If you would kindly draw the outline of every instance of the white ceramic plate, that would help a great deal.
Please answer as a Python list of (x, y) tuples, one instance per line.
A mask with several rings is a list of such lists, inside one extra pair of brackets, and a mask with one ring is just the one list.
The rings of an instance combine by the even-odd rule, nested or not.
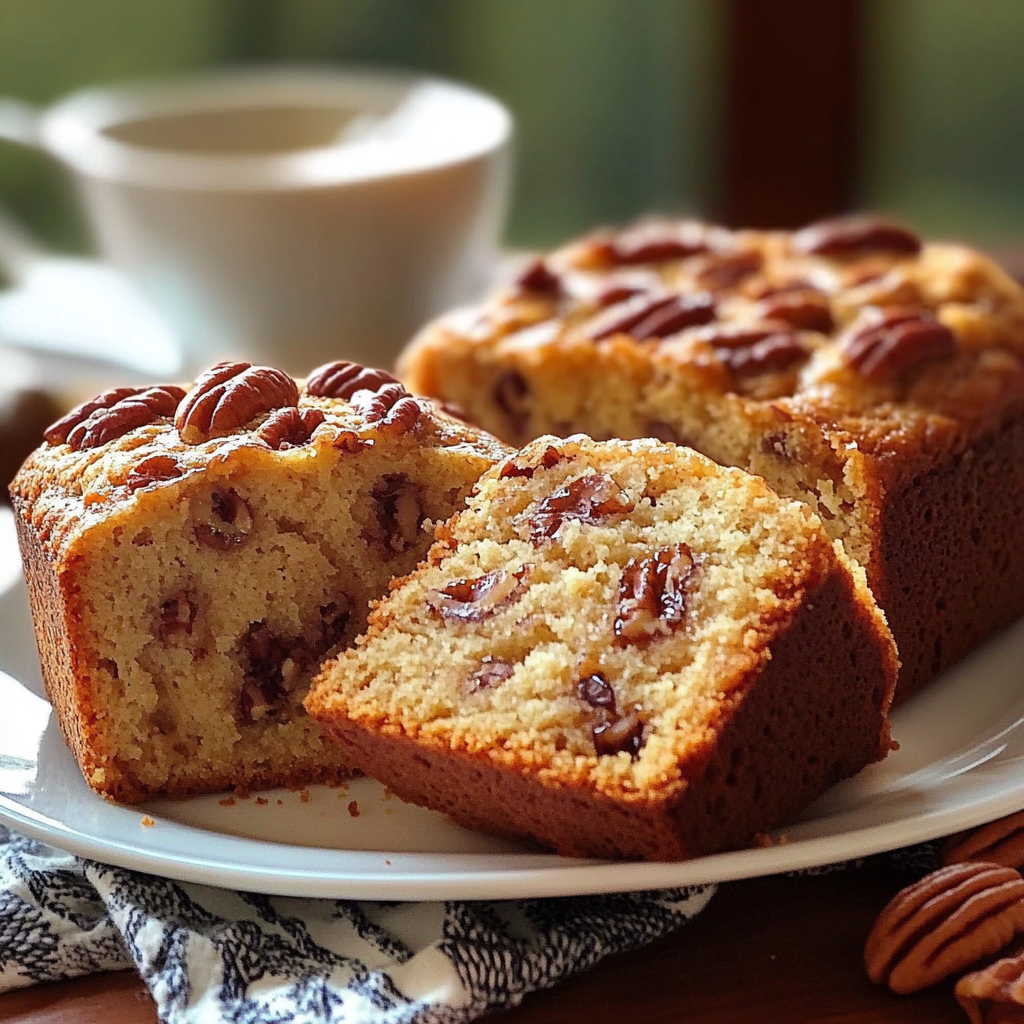
[(61, 739), (41, 689), (26, 596), (14, 550), (11, 514), (0, 508), (0, 670), (0, 731), (0, 819), (21, 831), (87, 857), (172, 878), (273, 894), (374, 899), (503, 899), (646, 889), (736, 879), (825, 864), (936, 837), (1024, 808), (1024, 622), (1018, 623), (894, 714), (893, 731), (900, 751), (826, 793), (770, 847), (727, 853), (679, 863), (619, 863), (570, 860), (532, 851), (457, 827), (441, 815), (403, 804), (369, 779), (359, 779), (343, 789), (313, 788), (308, 793), (270, 792), (245, 800), (207, 797), (128, 808), (107, 803), (89, 790)]

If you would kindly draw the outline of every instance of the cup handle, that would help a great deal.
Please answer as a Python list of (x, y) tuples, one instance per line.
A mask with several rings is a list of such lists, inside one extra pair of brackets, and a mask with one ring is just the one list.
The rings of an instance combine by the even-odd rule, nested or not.
[(38, 149), (41, 144), (39, 136), (39, 113), (34, 107), (20, 100), (0, 96), (0, 139)]

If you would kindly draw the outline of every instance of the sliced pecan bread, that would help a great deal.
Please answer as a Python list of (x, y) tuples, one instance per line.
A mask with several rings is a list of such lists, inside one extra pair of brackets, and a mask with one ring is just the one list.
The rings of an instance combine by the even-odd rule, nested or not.
[(896, 700), (904, 699), (999, 628), (1024, 613), (1024, 326), (1024, 289), (980, 253), (956, 244), (925, 244), (911, 231), (872, 217), (823, 222), (796, 233), (737, 231), (689, 222), (658, 221), (596, 234), (555, 251), (480, 306), (452, 314), (426, 328), (404, 357), (402, 375), (413, 390), (459, 404), (474, 421), (516, 446), (540, 434), (585, 432), (594, 437), (656, 437), (690, 445), (712, 459), (762, 475), (777, 492), (807, 502), (862, 567), (897, 639), (902, 665)]
[(412, 570), (431, 542), (428, 524), (455, 512), (480, 474), (508, 451), (502, 444), (411, 396), (389, 375), (343, 362), (320, 367), (303, 385), (278, 369), (225, 362), (204, 373), (189, 390), (173, 386), (109, 390), (52, 426), (11, 487), (46, 685), (65, 737), (92, 788), (113, 800), (136, 801), (158, 792), (177, 796), (232, 787), (300, 786), (343, 773), (345, 756), (325, 742), (301, 707), (309, 682), (325, 654), (344, 649), (365, 626), (368, 602), (384, 593), (392, 577)]
[(895, 645), (858, 569), (827, 537), (818, 518), (802, 502), (781, 500), (759, 478), (717, 465), (688, 449), (654, 441), (598, 442), (580, 438), (542, 438), (484, 475), (468, 507), (440, 529), (426, 562), (374, 607), (365, 639), (339, 655), (314, 682), (306, 707), (338, 741), (345, 757), (405, 798), (447, 813), (464, 825), (537, 840), (565, 854), (658, 859), (685, 858), (743, 844), (755, 834), (794, 815), (826, 787), (888, 753), (888, 710), (896, 674)]

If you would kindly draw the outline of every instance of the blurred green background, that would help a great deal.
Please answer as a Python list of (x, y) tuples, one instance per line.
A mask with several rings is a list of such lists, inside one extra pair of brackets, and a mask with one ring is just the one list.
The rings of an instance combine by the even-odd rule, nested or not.
[[(507, 240), (514, 245), (546, 246), (597, 223), (622, 221), (646, 210), (714, 213), (721, 176), (723, 5), (719, 0), (173, 0), (0, 0), (0, 92), (42, 104), (82, 85), (254, 62), (365, 63), (428, 71), (472, 82), (504, 99), (517, 119), (517, 181)], [(864, 0), (864, 121), (858, 171), (859, 203), (903, 215), (931, 235), (956, 235), (991, 244), (1024, 235), (1024, 140), (1017, 130), (1024, 112), (1024, 4), (999, 0)], [(38, 156), (0, 142), (0, 199), (56, 248), (83, 248), (88, 244), (57, 172)]]

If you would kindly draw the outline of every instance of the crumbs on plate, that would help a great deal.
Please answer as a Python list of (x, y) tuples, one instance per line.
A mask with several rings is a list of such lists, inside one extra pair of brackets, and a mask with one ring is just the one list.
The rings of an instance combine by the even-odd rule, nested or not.
[(150, 828), (155, 825), (155, 821), (152, 817), (148, 815), (144, 815), (141, 820), (142, 827)]
[(351, 817), (356, 818), (360, 816), (360, 808), (357, 800), (352, 800), (348, 803), (347, 808), (348, 812)]

